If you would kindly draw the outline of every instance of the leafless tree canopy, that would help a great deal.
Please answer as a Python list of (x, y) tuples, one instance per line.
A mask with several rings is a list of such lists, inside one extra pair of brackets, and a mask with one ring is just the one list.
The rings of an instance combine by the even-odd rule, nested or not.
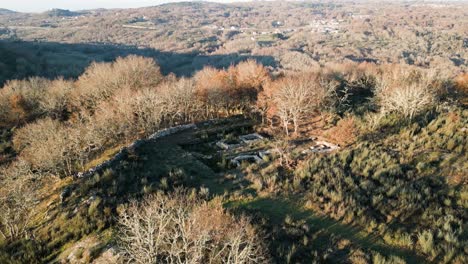
[(223, 209), (220, 199), (208, 203), (197, 199), (186, 198), (188, 194), (180, 191), (169, 195), (158, 194), (151, 196), (140, 202), (131, 202), (119, 218), (120, 244), (127, 260), (134, 263), (155, 263), (159, 262), (170, 263), (231, 263), (235, 264), (248, 263), (266, 263), (267, 259), (262, 237), (249, 222), (245, 217), (235, 218)]

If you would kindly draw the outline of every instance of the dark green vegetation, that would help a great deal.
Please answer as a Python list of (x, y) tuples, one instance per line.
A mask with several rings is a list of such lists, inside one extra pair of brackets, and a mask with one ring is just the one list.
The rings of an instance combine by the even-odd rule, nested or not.
[(438, 117), (429, 117), (420, 124), (414, 123), (402, 128), (396, 135), (388, 135), (376, 141), (364, 140), (351, 149), (330, 156), (314, 158), (295, 171), (296, 180), (300, 181), (299, 188), (306, 191), (306, 199), (313, 207), (336, 219), (365, 227), (367, 231), (380, 234), (386, 242), (394, 246), (409, 249), (419, 249), (436, 262), (445, 262), (452, 258), (456, 250), (464, 251), (466, 235), (464, 228), (466, 224), (466, 176), (466, 153), (467, 143), (465, 130), (468, 111), (460, 111), (438, 114)]
[[(455, 80), (427, 74), (421, 70), (392, 65), (349, 64), (342, 68), (333, 68), (294, 77), (272, 78), (262, 66), (250, 61), (222, 71), (206, 68), (191, 79), (162, 76), (153, 61), (140, 57), (130, 56), (109, 64), (94, 64), (77, 81), (34, 79), (10, 82), (2, 91), (3, 125), (9, 128), (2, 130), (2, 211), (0, 262), (21, 263), (115, 261), (119, 257), (109, 249), (121, 252), (119, 218), (127, 209), (128, 201), (145, 199), (149, 195), (159, 192), (168, 194), (180, 187), (186, 188), (189, 195), (211, 201), (221, 201), (226, 211), (237, 217), (248, 216), (260, 232), (270, 259), (278, 263), (301, 263), (305, 260), (327, 263), (347, 262), (352, 263), (463, 263), (466, 259), (466, 224), (467, 190), (466, 185), (467, 111), (464, 105), (464, 75)], [(142, 140), (133, 148), (119, 149), (129, 141), (147, 136), (158, 129), (186, 122), (196, 123), (196, 127), (154, 140)], [(344, 145), (330, 153), (314, 153), (309, 151), (316, 137)], [(243, 161), (238, 168), (231, 160), (238, 155), (255, 155), (266, 150), (270, 152), (259, 162)], [(266, 138), (242, 145), (239, 137), (253, 132), (262, 133)], [(92, 168), (113, 157), (118, 153), (119, 157), (83, 178), (76, 173)], [(293, 121), (299, 123), (294, 135), (285, 136), (283, 129), (290, 130)], [(222, 151), (217, 144), (220, 140), (231, 145), (241, 144)]]
[(8, 162), (14, 155), (14, 151), (11, 139), (13, 134), (11, 129), (0, 129), (0, 164), (2, 164)]
[[(467, 263), (468, 155), (468, 75), (466, 71), (466, 18), (457, 8), (465, 3), (433, 5), (406, 3), (379, 4), (383, 14), (375, 12), (373, 3), (259, 3), (231, 5), (186, 3), (131, 10), (100, 10), (76, 12), (56, 10), (42, 14), (0, 14), (0, 37), (7, 40), (0, 42), (0, 106), (0, 263), (117, 263), (122, 262), (159, 263), (206, 263), (244, 263), (239, 256), (256, 256), (246, 263), (350, 263), (354, 264), (447, 263)], [(153, 140), (147, 137), (167, 133), (166, 128), (187, 124), (195, 126)], [(253, 133), (262, 135), (256, 140), (241, 137)]]
[[(467, 186), (456, 181), (456, 176), (466, 171), (466, 132), (461, 130), (466, 125), (467, 111), (458, 110), (453, 112), (433, 113), (424, 120), (407, 124), (396, 133), (387, 133), (377, 140), (360, 139), (353, 147), (330, 155), (312, 154), (295, 170), (285, 171), (275, 163), (276, 157), (262, 165), (246, 164), (240, 169), (226, 169), (222, 156), (217, 156), (217, 148), (212, 143), (218, 140), (248, 133), (252, 128), (240, 118), (197, 125), (199, 129), (186, 131), (155, 141), (150, 141), (127, 153), (123, 159), (91, 177), (68, 184), (50, 194), (57, 196), (60, 191), (68, 190), (63, 201), (55, 200), (48, 208), (49, 224), (39, 223), (35, 241), (2, 246), (5, 251), (17, 251), (19, 246), (31, 254), (13, 257), (20, 262), (35, 260), (40, 262), (53, 260), (74, 241), (99, 233), (115, 234), (115, 216), (122, 205), (132, 198), (138, 198), (158, 190), (170, 191), (177, 186), (185, 186), (205, 197), (223, 196), (226, 207), (235, 214), (249, 214), (268, 235), (270, 252), (279, 263), (301, 263), (305, 259), (313, 259), (318, 262), (387, 263), (385, 259), (394, 263), (421, 263), (428, 261), (462, 263), (465, 239)], [(249, 171), (264, 170), (273, 165), (275, 169), (266, 174), (267, 178), (275, 177), (280, 191), (272, 193), (258, 187), (255, 183), (257, 175)], [(93, 250), (89, 261), (98, 257), (107, 244), (113, 244), (113, 235), (106, 235)], [(212, 161), (199, 157), (201, 153), (215, 156)], [(262, 148), (269, 148), (271, 143), (262, 143)], [(428, 152), (431, 158), (423, 158)], [(10, 258), (4, 255), (4, 261)]]

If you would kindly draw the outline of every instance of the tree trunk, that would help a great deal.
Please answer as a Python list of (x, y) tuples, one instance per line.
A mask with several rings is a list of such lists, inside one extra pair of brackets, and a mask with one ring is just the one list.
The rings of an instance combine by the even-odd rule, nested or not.
[(298, 122), (297, 117), (294, 117), (293, 120), (294, 129), (294, 133), (297, 134), (298, 132)]
[(288, 123), (290, 123), (286, 120), (284, 120), (283, 123), (284, 128), (287, 136), (289, 136)]

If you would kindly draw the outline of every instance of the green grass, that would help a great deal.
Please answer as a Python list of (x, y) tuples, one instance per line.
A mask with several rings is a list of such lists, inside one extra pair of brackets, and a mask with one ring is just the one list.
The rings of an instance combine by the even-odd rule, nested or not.
[[(323, 232), (328, 235), (333, 235), (347, 239), (362, 248), (373, 250), (387, 256), (394, 255), (401, 257), (409, 263), (425, 263), (423, 258), (415, 255), (410, 251), (398, 248), (385, 244), (377, 234), (367, 234), (361, 228), (344, 224), (323, 215), (316, 214), (311, 210), (306, 209), (300, 205), (301, 201), (300, 197), (291, 197), (287, 198), (277, 197), (259, 197), (251, 200), (244, 200), (228, 202), (225, 207), (235, 210), (239, 210), (242, 212), (252, 212), (260, 214), (267, 219), (271, 225), (281, 225), (287, 217), (291, 217), (295, 221), (305, 221), (311, 229), (312, 232), (319, 233)], [(315, 240), (314, 248), (318, 248), (323, 247), (326, 243), (325, 241)]]
[[(278, 241), (267, 241), (279, 260), (283, 261), (289, 254), (293, 254), (298, 261), (302, 258), (308, 259), (314, 256), (312, 251), (326, 252), (336, 238), (350, 240), (353, 249), (362, 249), (375, 255), (376, 252), (386, 257), (395, 256), (402, 258), (408, 263), (425, 263), (426, 259), (413, 251), (387, 243), (382, 239), (383, 231), (369, 231), (363, 224), (353, 221), (356, 225), (342, 222), (327, 216), (305, 206), (307, 191), (321, 186), (308, 185), (303, 191), (290, 192), (284, 189), (278, 194), (264, 192), (258, 194), (253, 183), (243, 178), (243, 170), (228, 170), (203, 159), (198, 159), (190, 152), (196, 152), (215, 156), (218, 150), (210, 144), (228, 134), (234, 136), (250, 132), (249, 122), (235, 122), (209, 125), (194, 131), (187, 131), (157, 140), (149, 141), (128, 153), (122, 161), (112, 165), (112, 169), (76, 183), (72, 183), (74, 192), (65, 205), (56, 207), (57, 215), (53, 225), (57, 232), (50, 235), (51, 241), (46, 241), (57, 248), (70, 246), (92, 232), (98, 234), (113, 227), (117, 207), (131, 199), (140, 199), (145, 194), (160, 190), (170, 190), (175, 187), (181, 186), (198, 189), (207, 188), (211, 197), (218, 195), (223, 196), (226, 208), (236, 214), (251, 215), (255, 222), (260, 217), (259, 225), (267, 232), (274, 235)], [(392, 166), (400, 161), (396, 158), (386, 154), (379, 149), (364, 145), (351, 150), (325, 157), (314, 156), (314, 160), (337, 168), (337, 164), (350, 162), (351, 155), (355, 161), (350, 164), (354, 173), (362, 174), (362, 180), (378, 175), (374, 183), (400, 177), (403, 173), (400, 166)], [(288, 228), (294, 229), (297, 225), (306, 225), (307, 229), (300, 234), (306, 236), (311, 242), (304, 245), (292, 235), (288, 234)], [(100, 197), (113, 197), (96, 204), (92, 214), (82, 201), (93, 195)], [(363, 161), (371, 162), (371, 156), (379, 156), (378, 164), (374, 164), (375, 169), (382, 169), (379, 173), (373, 172), (366, 176)], [(350, 253), (345, 250), (337, 250), (331, 258), (335, 263), (347, 261)], [(95, 164), (107, 159), (116, 152), (113, 148), (91, 163)], [(72, 212), (74, 208), (79, 208), (77, 217), (64, 219), (59, 218), (68, 211)], [(257, 145), (252, 145), (251, 150), (268, 146), (268, 143), (262, 142)], [(316, 164), (312, 160), (310, 166), (318, 170), (327, 171)], [(440, 162), (437, 153), (433, 156), (434, 164), (444, 162), (445, 157)], [(413, 159), (419, 162), (425, 153), (421, 152)], [(425, 141), (416, 142), (419, 150), (424, 147)], [(112, 213), (108, 215), (101, 213), (106, 208), (110, 208)], [(58, 256), (55, 252), (46, 260), (53, 260)], [(318, 172), (307, 170), (312, 174), (300, 177), (311, 177)], [(284, 174), (284, 182), (294, 175)], [(297, 253), (289, 247), (293, 245), (299, 248)], [(399, 136), (406, 141), (411, 141), (411, 137)], [(348, 175), (342, 174), (344, 178), (353, 180)], [(338, 174), (329, 179), (336, 181)], [(454, 157), (460, 159), (463, 154), (458, 154)], [(73, 237), (63, 236), (73, 232)], [(332, 186), (326, 180), (323, 185)], [(311, 182), (318, 184), (312, 177)], [(385, 139), (389, 145), (391, 139)], [(367, 188), (362, 184), (360, 188)]]
[(85, 165), (83, 170), (85, 171), (90, 169), (98, 165), (103, 163), (108, 160), (109, 160), (115, 156), (123, 146), (120, 145), (106, 150), (100, 155), (86, 164)]

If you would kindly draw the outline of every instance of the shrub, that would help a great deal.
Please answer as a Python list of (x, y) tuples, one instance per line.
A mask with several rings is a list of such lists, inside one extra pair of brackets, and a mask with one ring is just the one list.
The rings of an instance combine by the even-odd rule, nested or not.
[(418, 234), (418, 244), (421, 248), (423, 252), (423, 253), (427, 254), (431, 253), (434, 248), (434, 240), (432, 232), (428, 230), (426, 230)]
[(402, 259), (396, 256), (391, 256), (387, 258), (383, 256), (378, 253), (377, 253), (373, 255), (373, 264), (406, 264), (406, 262)]
[(456, 86), (458, 100), (464, 105), (466, 106), (468, 103), (468, 73), (466, 73), (459, 75), (455, 80), (455, 88)]

